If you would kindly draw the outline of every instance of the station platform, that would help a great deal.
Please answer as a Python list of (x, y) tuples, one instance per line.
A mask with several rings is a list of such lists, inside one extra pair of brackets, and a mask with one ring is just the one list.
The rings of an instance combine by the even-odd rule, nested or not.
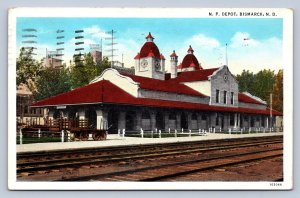
[(275, 132), (277, 133), (271, 132), (273, 133), (263, 133), (241, 134), (218, 134), (210, 133), (204, 136), (180, 137), (174, 138), (176, 137), (160, 138), (150, 138), (124, 137), (120, 137), (116, 134), (110, 134), (107, 136), (107, 140), (101, 141), (86, 141), (64, 142), (41, 143), (27, 144), (17, 145), (17, 153), (33, 152), (46, 151), (65, 150), (90, 148), (113, 147), (131, 145), (151, 144), (160, 143), (165, 143), (197, 141), (206, 140), (223, 139), (240, 138), (251, 137), (274, 136), (279, 136), (283, 135), (283, 132)]

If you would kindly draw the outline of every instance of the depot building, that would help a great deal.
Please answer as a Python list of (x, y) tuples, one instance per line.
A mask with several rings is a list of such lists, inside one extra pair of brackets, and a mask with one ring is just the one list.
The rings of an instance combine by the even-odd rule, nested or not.
[(266, 102), (248, 93), (240, 93), (238, 83), (226, 65), (216, 68), (205, 69), (199, 63), (190, 45), (180, 65), (175, 51), (171, 52), (167, 62), (171, 66), (170, 73), (165, 72), (166, 59), (160, 52), (150, 32), (144, 44), (135, 58), (135, 74), (121, 73), (114, 69), (107, 69), (87, 85), (37, 102), (31, 106), (38, 108), (47, 108), (48, 118), (53, 119), (60, 117), (72, 119), (87, 119), (90, 126), (99, 129), (105, 126), (110, 126), (109, 133), (117, 133), (118, 129), (129, 131), (144, 130), (183, 130), (213, 129), (226, 131), (232, 129), (267, 128), (274, 127), (276, 116), (283, 116), (280, 112), (268, 108)]

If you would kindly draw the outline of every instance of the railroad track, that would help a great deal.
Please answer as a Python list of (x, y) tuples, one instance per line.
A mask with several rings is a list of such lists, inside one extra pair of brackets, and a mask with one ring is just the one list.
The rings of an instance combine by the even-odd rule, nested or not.
[(38, 171), (69, 167), (80, 166), (98, 163), (115, 163), (120, 161), (129, 160), (136, 160), (146, 158), (154, 158), (173, 155), (191, 154), (192, 153), (222, 150), (240, 148), (247, 147), (262, 146), (268, 144), (272, 144), (281, 143), (281, 140), (274, 140), (272, 141), (263, 141), (252, 143), (254, 142), (246, 142), (231, 144), (222, 144), (218, 146), (211, 146), (207, 148), (207, 146), (200, 146), (187, 149), (189, 150), (184, 150), (180, 147), (181, 148), (175, 148), (160, 150), (159, 153), (156, 151), (148, 151), (128, 153), (124, 154), (104, 155), (99, 155), (88, 157), (80, 157), (64, 159), (58, 159), (38, 161), (26, 162), (17, 163), (17, 173)]
[[(60, 172), (60, 176), (55, 176), (52, 180), (61, 180), (59, 179), (70, 181), (93, 180), (99, 180), (92, 178), (97, 177), (103, 178), (101, 180), (106, 180), (110, 178), (120, 177), (120, 175), (127, 175), (126, 171), (132, 172), (133, 171), (152, 171), (160, 168), (174, 166), (172, 170), (179, 170), (176, 165), (185, 164), (189, 163), (193, 165), (194, 161), (188, 159), (195, 156), (198, 158), (201, 157), (199, 163), (205, 162), (202, 160), (215, 160), (225, 158), (236, 157), (233, 155), (242, 155), (241, 152), (253, 149), (257, 152), (263, 152), (275, 150), (278, 151), (282, 150), (282, 138), (279, 137), (275, 138), (271, 138), (257, 141), (253, 139), (247, 141), (243, 140), (235, 139), (235, 143), (226, 141), (225, 143), (219, 143), (218, 147), (214, 142), (208, 148), (207, 144), (193, 144), (188, 147), (180, 147), (181, 143), (177, 143), (177, 146), (172, 145), (169, 149), (167, 146), (159, 152), (155, 149), (152, 150), (149, 144), (150, 151), (138, 151), (138, 145), (134, 153), (116, 154), (112, 155), (108, 154), (97, 156), (62, 159), (58, 159), (43, 161), (24, 162), (18, 163), (17, 167), (18, 179), (22, 173), (31, 173), (27, 175), (40, 176), (39, 180), (41, 180), (42, 175), (36, 173), (44, 173), (53, 171)], [(85, 166), (85, 167), (92, 168), (102, 166), (103, 164), (107, 164), (116, 168), (114, 171), (98, 169), (92, 169), (99, 174), (93, 175), (78, 173), (76, 177), (72, 177), (72, 175), (64, 176), (65, 172), (70, 169), (74, 169), (78, 170)], [(150, 166), (136, 166), (135, 163), (141, 163), (138, 161), (148, 161), (144, 163)], [(128, 167), (124, 169), (117, 164), (128, 164), (132, 167), (128, 169)], [(160, 163), (158, 166), (150, 162), (151, 159)], [(23, 175), (21, 180), (26, 180), (27, 177)], [(227, 156), (224, 152), (229, 153)], [(155, 180), (160, 178), (152, 178)], [(152, 179), (148, 177), (149, 181)], [(190, 148), (187, 151), (186, 148)], [(75, 151), (74, 155), (77, 155)]]
[(178, 150), (178, 148), (174, 149), (166, 149), (157, 154), (157, 151), (142, 152), (123, 154), (117, 154), (113, 156), (109, 155), (75, 158), (47, 160), (35, 162), (26, 162), (17, 164), (17, 173), (42, 170), (48, 169), (61, 168), (75, 165), (80, 166), (89, 164), (94, 163), (104, 163), (115, 162), (129, 159), (133, 160), (140, 159), (150, 157), (159, 157), (173, 155), (177, 155), (190, 153), (194, 152), (211, 151), (225, 149), (230, 149), (246, 147), (253, 146), (258, 146), (267, 144), (271, 144), (280, 143), (280, 140), (276, 141), (266, 141), (255, 143), (246, 143), (228, 144), (217, 146), (213, 146), (209, 148), (205, 147), (191, 148), (187, 150)]
[(231, 166), (239, 164), (252, 162), (281, 156), (283, 155), (282, 148), (273, 149), (256, 151), (246, 152), (242, 153), (223, 156), (213, 157), (206, 159), (200, 159), (174, 163), (170, 163), (156, 166), (151, 166), (147, 167), (109, 173), (100, 174), (96, 174), (59, 179), (58, 181), (155, 181), (171, 179), (178, 176), (185, 175), (201, 171), (205, 171), (222, 167), (227, 166)]

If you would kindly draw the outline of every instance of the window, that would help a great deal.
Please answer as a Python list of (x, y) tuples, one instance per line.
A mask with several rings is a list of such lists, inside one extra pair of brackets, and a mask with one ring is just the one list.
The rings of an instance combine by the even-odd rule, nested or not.
[(202, 114), (201, 118), (202, 120), (206, 120), (206, 115)]
[(219, 103), (219, 90), (217, 88), (216, 93), (216, 103)]
[(220, 125), (219, 124), (219, 115), (217, 113), (216, 120), (216, 126)]
[(225, 105), (227, 102), (227, 91), (224, 91), (224, 96), (223, 101)]
[(231, 103), (233, 106), (234, 102), (234, 92), (231, 92)]

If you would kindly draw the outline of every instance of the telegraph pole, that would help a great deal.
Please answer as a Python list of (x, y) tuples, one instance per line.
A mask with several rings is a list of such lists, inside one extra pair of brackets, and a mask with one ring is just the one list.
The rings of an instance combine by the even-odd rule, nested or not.
[(273, 121), (272, 120), (272, 93), (270, 93), (270, 124), (271, 126), (270, 127), (272, 128)]
[(111, 53), (110, 58), (111, 56), (111, 67), (113, 67), (113, 60), (114, 56), (116, 56), (114, 53), (114, 51), (118, 50), (114, 48), (114, 45), (118, 44), (113, 42), (115, 41), (113, 40), (117, 39), (114, 37), (114, 34), (117, 32), (113, 30), (107, 32), (106, 33), (111, 35), (112, 36), (104, 39), (109, 40), (111, 40), (111, 42), (106, 45), (111, 46), (111, 49), (106, 51), (110, 51)]

